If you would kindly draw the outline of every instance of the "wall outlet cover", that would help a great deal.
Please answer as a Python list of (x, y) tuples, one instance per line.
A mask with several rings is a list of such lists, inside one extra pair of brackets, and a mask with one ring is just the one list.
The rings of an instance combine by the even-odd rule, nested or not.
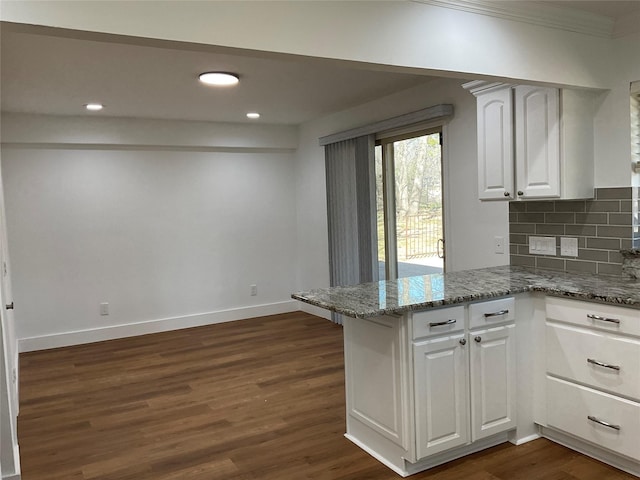
[(565, 256), (578, 257), (578, 239), (573, 237), (561, 237), (560, 242), (560, 252), (561, 256)]
[(555, 237), (543, 237), (529, 236), (529, 253), (536, 255), (556, 255), (556, 241)]

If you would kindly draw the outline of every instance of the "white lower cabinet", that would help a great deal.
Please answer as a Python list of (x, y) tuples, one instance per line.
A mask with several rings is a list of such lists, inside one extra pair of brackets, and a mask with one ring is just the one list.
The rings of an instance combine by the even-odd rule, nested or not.
[(499, 327), (472, 331), (470, 335), (471, 339), (470, 346), (471, 354), (470, 371), (472, 416), (472, 439), (475, 441), (516, 427), (516, 374), (515, 325), (511, 324)]
[(381, 316), (373, 319), (350, 319), (345, 324), (345, 356), (345, 371), (346, 377), (348, 422), (351, 418), (393, 444), (405, 450), (409, 448), (408, 442), (409, 420), (407, 402), (408, 383), (405, 377), (406, 367), (404, 360), (403, 324), (397, 318)]
[(547, 382), (548, 416), (548, 425), (558, 429), (602, 447), (640, 461), (640, 404), (636, 402), (564, 380), (548, 376)]
[(640, 474), (640, 378), (640, 311), (631, 309), (552, 297), (547, 297), (545, 304), (546, 315), (545, 334), (545, 359), (546, 421), (539, 422), (545, 427), (567, 434), (588, 446), (584, 447), (577, 444), (576, 448), (637, 475)]
[(640, 310), (541, 295), (534, 293), (516, 297), (509, 297), (407, 313), (401, 316), (385, 315), (373, 318), (347, 318), (344, 325), (347, 414), (347, 438), (402, 476), (407, 476), (506, 441), (525, 442), (542, 435), (640, 477)]
[[(422, 341), (414, 341), (413, 347), (417, 458), (423, 458), (516, 428), (516, 398), (515, 331), (515, 303), (513, 297), (473, 304), (469, 308), (470, 326), (485, 327), (437, 338), (428, 338)], [(443, 314), (452, 308), (433, 312), (433, 321), (455, 316)], [(429, 312), (422, 312), (422, 317), (426, 323), (430, 320)]]
[(414, 378), (416, 405), (416, 442), (418, 459), (455, 447), (465, 445), (469, 440), (468, 350), (465, 346), (467, 342), (465, 334), (428, 340), (414, 345), (413, 349), (414, 363)]

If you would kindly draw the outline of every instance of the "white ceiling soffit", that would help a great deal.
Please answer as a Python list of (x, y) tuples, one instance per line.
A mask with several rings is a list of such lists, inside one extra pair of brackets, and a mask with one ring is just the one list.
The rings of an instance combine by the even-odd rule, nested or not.
[[(220, 122), (252, 122), (245, 117), (246, 112), (257, 111), (263, 116), (258, 122), (264, 124), (296, 125), (427, 82), (434, 78), (417, 73), (374, 70), (367, 66), (287, 56), (272, 57), (256, 52), (223, 52), (192, 49), (187, 45), (182, 49), (104, 41), (49, 35), (50, 31), (33, 28), (26, 32), (7, 27), (1, 29), (1, 77), (0, 100), (2, 111), (56, 115), (86, 115), (83, 105), (90, 102), (101, 102), (106, 106), (99, 116), (169, 119)], [(197, 74), (213, 70), (237, 72), (240, 76), (240, 84), (230, 88), (215, 88), (200, 84)]]
[(590, 11), (586, 11), (570, 6), (575, 2), (561, 1), (552, 2), (518, 1), (466, 0), (412, 0), (417, 2), (422, 3), (510, 20), (596, 36), (610, 38), (614, 37), (615, 18), (594, 13)]

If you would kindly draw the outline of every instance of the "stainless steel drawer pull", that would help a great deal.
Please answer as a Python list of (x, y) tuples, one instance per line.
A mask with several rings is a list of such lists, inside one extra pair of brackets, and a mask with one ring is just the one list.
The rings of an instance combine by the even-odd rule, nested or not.
[(508, 309), (504, 309), (496, 312), (489, 313), (485, 313), (484, 316), (486, 318), (492, 317), (505, 315), (509, 313), (509, 311)]
[(594, 320), (603, 321), (618, 324), (620, 324), (620, 320), (615, 318), (610, 318), (604, 317), (594, 314), (587, 314), (587, 318)]
[(455, 324), (457, 320), (455, 319), (448, 319), (450, 320), (439, 322), (435, 322), (429, 323), (429, 326), (430, 328), (435, 327), (453, 324)]
[(601, 362), (597, 360), (589, 358), (586, 359), (588, 363), (607, 368), (619, 371), (621, 367), (616, 365), (613, 365)]
[(604, 421), (600, 420), (593, 416), (589, 415), (588, 417), (587, 415), (588, 420), (618, 431), (621, 430), (621, 426), (608, 423)]

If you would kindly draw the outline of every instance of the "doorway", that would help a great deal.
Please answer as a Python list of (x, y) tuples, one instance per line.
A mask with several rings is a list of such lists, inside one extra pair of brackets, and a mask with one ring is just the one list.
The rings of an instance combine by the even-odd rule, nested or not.
[(375, 149), (376, 198), (379, 280), (386, 280), (444, 272), (445, 266), (445, 246), (443, 209), (442, 128), (437, 128), (377, 139)]

